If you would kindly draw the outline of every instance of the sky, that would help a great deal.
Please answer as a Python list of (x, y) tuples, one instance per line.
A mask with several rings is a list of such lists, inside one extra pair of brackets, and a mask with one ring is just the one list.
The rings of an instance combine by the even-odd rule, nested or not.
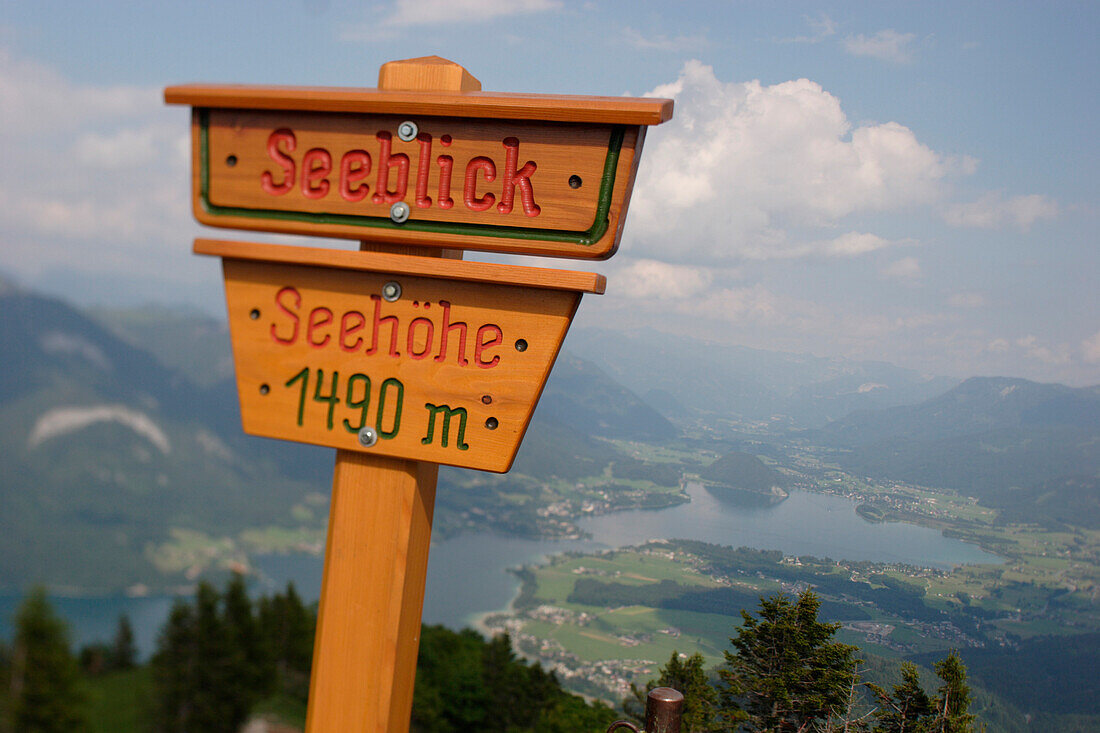
[(385, 61), (435, 54), (462, 64), (490, 91), (674, 97), (674, 120), (649, 130), (622, 244), (615, 258), (597, 264), (519, 257), (524, 264), (600, 271), (608, 277), (607, 294), (584, 299), (579, 326), (651, 329), (746, 346), (840, 358), (883, 360), (938, 376), (1006, 375), (1081, 386), (1100, 384), (1100, 225), (1098, 114), (1100, 2), (574, 2), (567, 0), (387, 0), (383, 2), (221, 1), (88, 3), (0, 0), (0, 272), (19, 283), (85, 305), (165, 304), (220, 314), (224, 310), (218, 262), (190, 254), (194, 236), (291, 242), (253, 233), (203, 229), (190, 216), (189, 111), (163, 104), (163, 87), (188, 81), (372, 87)]

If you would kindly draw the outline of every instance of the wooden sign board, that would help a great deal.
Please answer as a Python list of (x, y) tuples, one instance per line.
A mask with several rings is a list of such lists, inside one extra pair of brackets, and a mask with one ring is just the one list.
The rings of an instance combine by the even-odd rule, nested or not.
[(509, 470), (583, 292), (603, 292), (604, 279), (596, 274), (373, 253), (365, 258), (361, 253), (196, 239), (196, 253), (222, 256), (243, 429), (248, 433), (381, 455), (500, 472)]
[(186, 86), (166, 89), (168, 102), (193, 105), (193, 210), (199, 222), (213, 226), (371, 240), (403, 244), (583, 258), (608, 258), (617, 248), (647, 124), (658, 124), (671, 116), (671, 100), (456, 93)]

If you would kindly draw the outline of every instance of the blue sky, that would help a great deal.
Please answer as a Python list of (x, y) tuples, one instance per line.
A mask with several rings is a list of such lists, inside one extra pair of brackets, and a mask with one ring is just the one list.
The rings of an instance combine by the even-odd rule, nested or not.
[(675, 120), (650, 131), (623, 243), (616, 258), (592, 267), (609, 277), (608, 295), (584, 301), (580, 324), (647, 327), (762, 348), (893, 362), (939, 375), (1005, 374), (1081, 385), (1100, 383), (1100, 323), (1097, 154), (1100, 3), (982, 3), (570, 2), (566, 0), (426, 0), (422, 2), (0, 2), (0, 221), (0, 270), (22, 282), (85, 303), (182, 303), (218, 313), (222, 306), (217, 264), (190, 255), (190, 240), (201, 231), (188, 212), (188, 111), (162, 105), (163, 86), (190, 81), (372, 86), (384, 61), (436, 53), (462, 64), (489, 90), (613, 95), (654, 93), (677, 98)]

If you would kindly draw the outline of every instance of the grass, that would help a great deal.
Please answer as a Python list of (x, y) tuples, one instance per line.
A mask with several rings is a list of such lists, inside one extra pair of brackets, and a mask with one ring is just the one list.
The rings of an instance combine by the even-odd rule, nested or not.
[(150, 668), (146, 665), (134, 669), (116, 672), (89, 679), (86, 686), (87, 704), (91, 733), (137, 733), (148, 729), (150, 721), (149, 705), (152, 698), (152, 676)]

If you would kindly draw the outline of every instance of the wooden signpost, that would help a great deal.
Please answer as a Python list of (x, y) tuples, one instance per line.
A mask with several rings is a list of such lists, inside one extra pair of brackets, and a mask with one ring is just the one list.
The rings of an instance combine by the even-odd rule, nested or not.
[(646, 127), (671, 118), (671, 100), (480, 93), (480, 83), (458, 64), (430, 57), (383, 64), (377, 89), (318, 89), (193, 85), (167, 88), (166, 102), (192, 105), (194, 213), (199, 222), (221, 227), (361, 239), (360, 252), (204, 239), (195, 240), (195, 253), (222, 257), (243, 427), (246, 433), (335, 447), (337, 452), (306, 732), (406, 731), (409, 723), (438, 466), (444, 464), (501, 472), (509, 470), (583, 293), (603, 293), (604, 277), (590, 273), (461, 261), (461, 250), (471, 249), (579, 258), (609, 258), (618, 246)]

